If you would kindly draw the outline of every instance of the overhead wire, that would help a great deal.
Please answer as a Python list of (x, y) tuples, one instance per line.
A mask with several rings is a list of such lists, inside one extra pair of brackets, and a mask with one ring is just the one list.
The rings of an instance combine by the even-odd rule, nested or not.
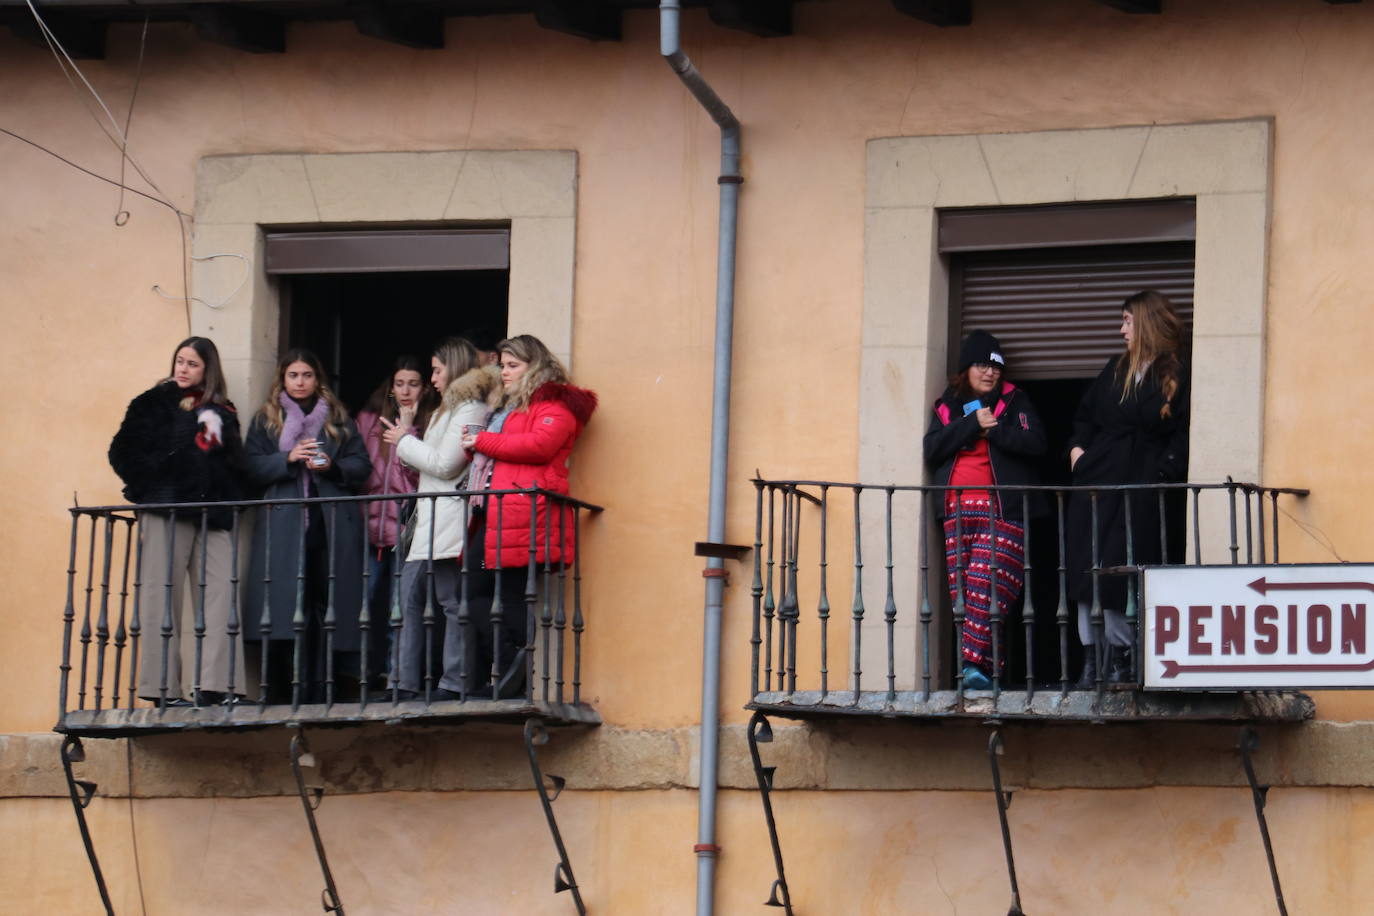
[(138, 59), (135, 76), (125, 120), (121, 150), (120, 176), (119, 180), (121, 185), (117, 209), (114, 219), (115, 225), (121, 227), (129, 222), (130, 214), (124, 207), (124, 187), (128, 157), (128, 137), (131, 127), (132, 118), (143, 74), (148, 29), (150, 17), (145, 14), (140, 36)]

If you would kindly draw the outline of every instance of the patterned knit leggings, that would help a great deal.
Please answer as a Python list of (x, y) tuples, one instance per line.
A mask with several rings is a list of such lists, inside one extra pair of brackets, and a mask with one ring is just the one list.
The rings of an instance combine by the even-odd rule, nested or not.
[[(1006, 620), (1022, 589), (1024, 560), (1024, 528), (1020, 523), (993, 517), (991, 500), (985, 496), (962, 495), (956, 510), (952, 498), (944, 524), (948, 581), (952, 603), (957, 605), (959, 566), (963, 566), (965, 622), (960, 652), (965, 664), (975, 665), (987, 673), (992, 673), (993, 659), (990, 600), (993, 559), (992, 553), (995, 533), (997, 600), (1002, 619)], [(998, 634), (1000, 662), (1005, 666), (1007, 645), (1003, 628)]]

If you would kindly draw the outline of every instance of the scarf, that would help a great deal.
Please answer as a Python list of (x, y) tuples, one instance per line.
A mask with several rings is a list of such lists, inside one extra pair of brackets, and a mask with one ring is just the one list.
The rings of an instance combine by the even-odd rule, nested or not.
[[(288, 452), (303, 439), (319, 439), (329, 413), (329, 406), (324, 398), (316, 397), (315, 405), (307, 415), (300, 405), (283, 391), (279, 393), (279, 402), (283, 409), (283, 425), (278, 440), (278, 446), (281, 451)], [(303, 461), (297, 464), (297, 474), (300, 481), (301, 495), (308, 498), (311, 494), (314, 474)]]
[[(478, 451), (473, 459), (468, 480), (468, 489), (482, 491), (489, 489), (491, 476), (496, 460)], [(500, 433), (511, 411), (507, 408), (502, 408), (489, 416), (486, 432)], [(472, 510), (482, 509), (485, 502), (484, 492), (477, 492), (469, 500)]]

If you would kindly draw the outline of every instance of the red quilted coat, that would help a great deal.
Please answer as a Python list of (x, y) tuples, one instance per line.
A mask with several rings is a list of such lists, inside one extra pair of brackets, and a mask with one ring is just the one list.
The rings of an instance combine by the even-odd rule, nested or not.
[[(496, 490), (536, 487), (559, 493), (568, 493), (568, 459), (576, 440), (598, 403), (594, 391), (551, 381), (537, 388), (527, 409), (510, 413), (499, 433), (483, 432), (476, 439), (475, 450), (494, 459), (489, 489)], [(530, 558), (531, 500), (525, 495), (507, 495), (498, 507), (495, 496), (486, 501), (485, 567), (526, 567)], [(536, 562), (571, 562), (575, 554), (572, 510), (549, 514), (546, 497), (540, 496), (535, 499), (536, 523)], [(560, 550), (560, 520), (562, 531)]]

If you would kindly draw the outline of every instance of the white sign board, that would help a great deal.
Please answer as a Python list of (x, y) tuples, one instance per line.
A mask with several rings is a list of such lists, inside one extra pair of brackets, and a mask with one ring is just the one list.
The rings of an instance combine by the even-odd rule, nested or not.
[(1237, 689), (1374, 688), (1374, 615), (1374, 565), (1332, 565), (1155, 567), (1143, 571), (1142, 645), (1145, 689)]

